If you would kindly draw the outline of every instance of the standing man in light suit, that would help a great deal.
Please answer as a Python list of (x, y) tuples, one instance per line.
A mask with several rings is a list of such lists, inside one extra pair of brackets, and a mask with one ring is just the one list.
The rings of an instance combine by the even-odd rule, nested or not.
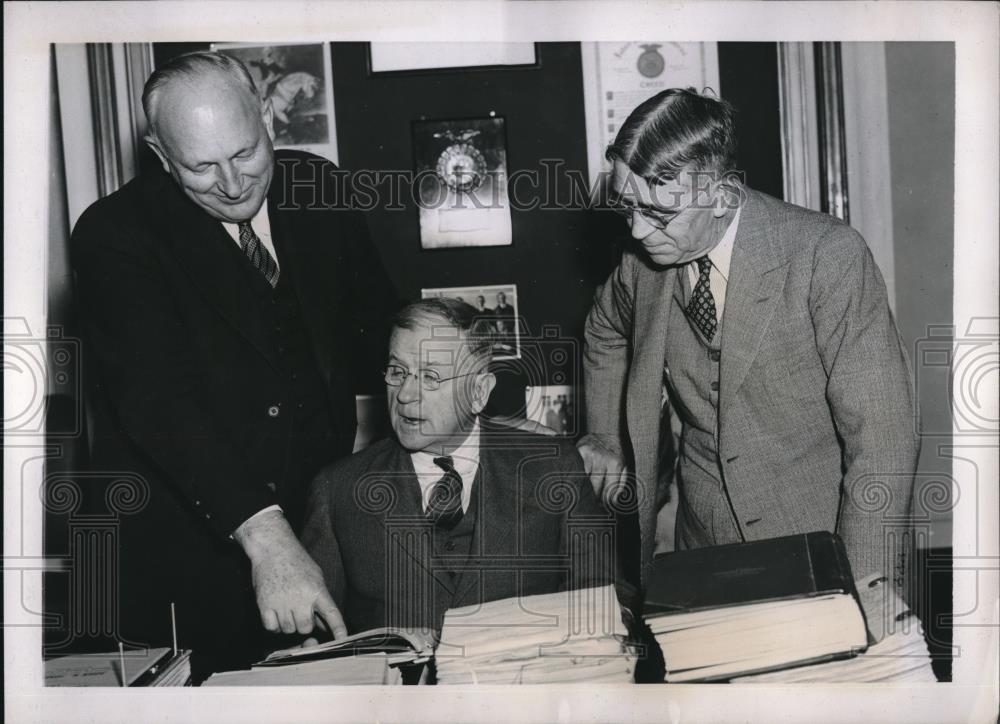
[(767, 538), (814, 530), (832, 530), (843, 538), (856, 578), (899, 563), (886, 560), (883, 522), (907, 516), (918, 449), (914, 428), (915, 408), (909, 365), (890, 311), (882, 277), (861, 235), (835, 218), (794, 206), (743, 186), (734, 171), (736, 144), (733, 110), (727, 103), (689, 90), (670, 89), (635, 108), (606, 154), (613, 164), (612, 186), (617, 207), (627, 217), (639, 250), (627, 253), (597, 295), (585, 326), (585, 379), (588, 433), (577, 445), (596, 489), (606, 495), (624, 483), (626, 462), (634, 461), (642, 562), (648, 563), (654, 551), (659, 447), (662, 426), (671, 424), (660, 391), (681, 423), (675, 472), (680, 496), (675, 538), (680, 549)]

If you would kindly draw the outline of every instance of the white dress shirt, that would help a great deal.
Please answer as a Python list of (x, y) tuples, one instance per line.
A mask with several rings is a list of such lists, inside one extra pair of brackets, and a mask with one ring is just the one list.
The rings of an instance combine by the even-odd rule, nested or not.
[[(462, 510), (467, 513), (471, 499), (472, 487), (479, 465), (479, 452), (480, 426), (477, 418), (472, 430), (460, 447), (450, 454), (455, 470), (462, 478)], [(440, 456), (421, 451), (411, 453), (411, 458), (421, 491), (421, 509), (426, 513), (427, 503), (434, 485), (444, 474), (444, 470), (433, 462), (435, 458)]]
[[(709, 278), (710, 289), (715, 302), (718, 321), (721, 325), (729, 276), (734, 243), (741, 212), (741, 207), (736, 213), (732, 221), (720, 241), (707, 255), (713, 266)], [(699, 270), (696, 261), (692, 261), (686, 266), (689, 284), (688, 289), (689, 297), (697, 282), (699, 275)]]
[[(250, 220), (252, 228), (264, 246), (271, 255), (277, 265), (280, 273), (280, 265), (272, 237), (266, 199), (255, 216)], [(240, 245), (238, 224), (222, 222), (223, 228), (239, 247)]]

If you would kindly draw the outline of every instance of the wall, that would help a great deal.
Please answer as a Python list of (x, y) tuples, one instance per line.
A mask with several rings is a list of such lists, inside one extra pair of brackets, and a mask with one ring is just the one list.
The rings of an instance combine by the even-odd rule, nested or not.
[[(951, 444), (952, 420), (948, 371), (939, 350), (951, 350), (949, 327), (953, 319), (953, 278), (954, 234), (955, 62), (954, 43), (941, 42), (886, 42), (886, 63), (894, 241), (897, 321), (902, 336), (912, 354), (921, 414), (922, 449), (920, 459), (916, 511), (922, 513), (920, 487), (951, 473), (952, 461), (938, 448)], [(931, 540), (917, 541), (929, 547), (950, 547), (951, 533), (950, 510), (928, 512), (933, 522)]]
[[(558, 330), (558, 338), (524, 349), (525, 361), (503, 363), (489, 413), (513, 413), (523, 402), (523, 384), (578, 384), (580, 359), (579, 342), (596, 285), (604, 281), (617, 261), (622, 237), (627, 238), (626, 225), (614, 214), (573, 208), (511, 210), (513, 245), (505, 247), (421, 250), (417, 206), (405, 194), (401, 211), (377, 207), (365, 213), (369, 228), (399, 294), (405, 299), (418, 299), (422, 288), (517, 283), (519, 313), (532, 334), (539, 335), (544, 327)], [(543, 171), (545, 159), (561, 163), (563, 170), (588, 177), (580, 47), (578, 43), (539, 43), (538, 68), (370, 75), (366, 43), (332, 43), (331, 48), (340, 167), (351, 170), (412, 170), (411, 122), (420, 119), (453, 119), (485, 117), (492, 111), (505, 118), (508, 173), (522, 169)], [(738, 107), (740, 126), (739, 159), (751, 185), (780, 198), (782, 189), (776, 46), (772, 43), (719, 43), (721, 95)], [(177, 53), (208, 47), (204, 44), (156, 44), (153, 59), (158, 66)], [(559, 204), (570, 205), (570, 187), (562, 179), (553, 194)]]

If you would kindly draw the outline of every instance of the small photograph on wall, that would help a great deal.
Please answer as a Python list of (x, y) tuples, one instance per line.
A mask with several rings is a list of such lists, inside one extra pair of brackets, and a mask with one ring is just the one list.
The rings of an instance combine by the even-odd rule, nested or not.
[(473, 306), (483, 318), (487, 320), (494, 336), (493, 347), (494, 359), (498, 360), (520, 358), (520, 331), (518, 322), (517, 289), (515, 284), (435, 288), (421, 289), (422, 299), (445, 297), (456, 298)]
[(253, 77), (262, 98), (271, 102), (275, 135), (274, 147), (307, 150), (337, 162), (336, 136), (334, 118), (330, 49), (327, 43), (308, 44), (214, 44), (213, 49), (240, 60), (248, 69)]
[(575, 387), (566, 385), (552, 385), (550, 386), (535, 386), (527, 387), (525, 391), (525, 404), (526, 418), (550, 429), (561, 435), (573, 436), (577, 433), (578, 427), (576, 418), (577, 412)]
[(512, 241), (510, 212), (507, 196), (507, 181), (505, 127), (503, 118), (491, 117), (479, 119), (458, 120), (415, 121), (412, 128), (421, 244), (424, 249), (510, 245)]

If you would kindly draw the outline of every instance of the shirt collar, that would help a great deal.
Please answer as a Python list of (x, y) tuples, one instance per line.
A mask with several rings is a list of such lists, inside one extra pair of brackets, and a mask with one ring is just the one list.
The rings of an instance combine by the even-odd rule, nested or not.
[[(265, 198), (259, 210), (250, 220), (254, 232), (259, 236), (266, 236), (270, 237), (270, 227), (267, 198)], [(238, 239), (238, 224), (234, 223), (222, 222), (233, 237)]]
[[(463, 480), (471, 484), (471, 474), (478, 468), (480, 449), (480, 425), (478, 416), (469, 434), (459, 447), (450, 454), (456, 471), (462, 476)], [(435, 458), (441, 456), (423, 451), (411, 452), (411, 458), (415, 471), (418, 475), (433, 476), (438, 479), (442, 474), (442, 469), (433, 462)]]
[(738, 207), (733, 219), (723, 235), (719, 243), (708, 253), (708, 257), (717, 271), (721, 274), (722, 278), (728, 282), (735, 239), (737, 233), (742, 207)]

